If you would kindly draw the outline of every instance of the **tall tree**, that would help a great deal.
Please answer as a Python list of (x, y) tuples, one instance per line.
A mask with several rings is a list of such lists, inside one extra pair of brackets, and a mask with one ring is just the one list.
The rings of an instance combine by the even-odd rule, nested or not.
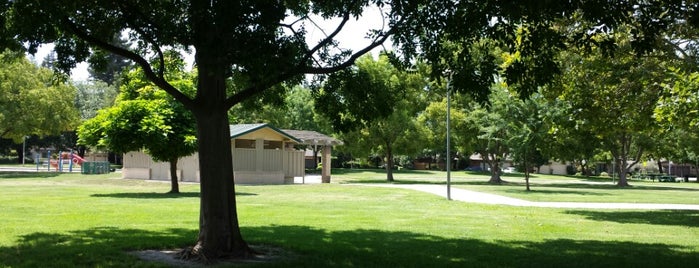
[[(90, 61), (88, 69), (89, 74), (93, 79), (101, 81), (111, 86), (115, 86), (118, 76), (133, 65), (127, 58), (117, 54), (110, 53), (107, 51), (99, 49), (95, 49)], [(121, 33), (114, 36), (110, 43), (122, 48), (127, 48), (129, 45), (128, 40), (121, 37)]]
[(658, 102), (654, 112), (655, 118), (663, 130), (662, 135), (663, 142), (657, 143), (653, 151), (656, 155), (660, 155), (677, 160), (685, 160), (686, 162), (699, 163), (699, 143), (696, 142), (698, 138), (696, 133), (699, 128), (699, 120), (696, 118), (699, 113), (699, 81), (699, 73), (695, 72), (672, 69), (670, 73), (670, 77), (665, 84), (666, 89), (663, 95)]
[(288, 129), (311, 130), (323, 132), (329, 132), (331, 128), (326, 122), (326, 119), (318, 115), (314, 109), (315, 101), (312, 95), (312, 90), (308, 88), (300, 86), (293, 86), (285, 95), (282, 103), (262, 103), (251, 105), (239, 105), (232, 108), (229, 112), (229, 116), (231, 123), (243, 123), (262, 122), (269, 123), (276, 127), (283, 129)]
[(652, 135), (656, 135), (659, 129), (652, 117), (654, 108), (662, 92), (661, 84), (666, 78), (666, 63), (660, 60), (661, 52), (645, 56), (635, 53), (630, 46), (628, 33), (619, 30), (613, 38), (618, 38), (619, 47), (613, 51), (613, 56), (605, 55), (600, 49), (594, 49), (589, 53), (570, 52), (565, 54), (563, 62), (567, 64), (565, 74), (562, 78), (564, 91), (560, 93), (562, 99), (568, 101), (572, 104), (571, 116), (579, 123), (575, 128), (587, 128), (600, 139), (602, 147), (613, 155), (616, 171), (619, 175), (618, 186), (629, 186), (626, 177), (630, 167), (639, 162), (644, 151), (651, 146), (646, 143)]
[(515, 134), (514, 125), (515, 127), (517, 118), (513, 117), (515, 108), (514, 105), (518, 99), (516, 95), (512, 95), (504, 85), (500, 84), (495, 86), (489, 97), (489, 105), (474, 104), (466, 119), (473, 128), (477, 129), (477, 133), (474, 146), (475, 150), (490, 167), (491, 176), (489, 182), (493, 184), (500, 184), (503, 182), (501, 178), (501, 167), (503, 163), (512, 154), (510, 143)]
[(542, 93), (546, 96), (546, 101), (547, 113), (544, 118), (550, 126), (549, 133), (550, 139), (547, 154), (552, 158), (580, 166), (582, 175), (589, 175), (590, 171), (587, 165), (592, 164), (592, 160), (597, 150), (601, 145), (601, 141), (598, 136), (593, 133), (593, 131), (586, 126), (584, 119), (573, 117), (576, 112), (571, 103), (559, 98), (555, 94), (547, 95), (551, 92), (545, 88)]
[[(190, 257), (209, 260), (234, 256), (249, 257), (253, 253), (240, 233), (234, 190), (231, 149), (229, 132), (227, 111), (235, 105), (254, 96), (274, 92), (285, 84), (295, 84), (302, 80), (305, 74), (329, 74), (348, 67), (360, 56), (379, 46), (395, 32), (395, 28), (378, 29), (371, 31), (365, 47), (356, 51), (340, 48), (336, 39), (347, 23), (361, 14), (365, 6), (376, 4), (394, 4), (381, 1), (302, 1), (282, 2), (250, 1), (126, 1), (110, 2), (85, 0), (68, 2), (44, 1), (12, 1), (0, 5), (3, 28), (0, 32), (0, 45), (18, 48), (27, 43), (27, 51), (34, 53), (40, 43), (54, 42), (58, 58), (57, 66), (66, 71), (89, 57), (93, 48), (123, 56), (139, 65), (148, 79), (171, 95), (193, 113), (197, 123), (201, 192), (200, 232), (195, 246), (182, 253)], [(167, 68), (164, 64), (151, 65), (147, 58), (153, 55), (162, 63), (165, 58), (163, 51), (168, 48), (185, 49), (193, 52), (198, 74), (196, 95), (186, 95), (166, 78)], [(314, 43), (307, 45), (307, 27), (315, 27), (317, 18), (338, 18), (340, 22)], [(386, 17), (390, 26), (401, 25), (404, 19), (397, 9), (388, 9)], [(113, 37), (123, 33), (128, 34), (129, 47), (123, 47), (113, 42)]]
[(535, 94), (531, 99), (521, 100), (512, 103), (514, 109), (511, 115), (515, 120), (509, 122), (513, 134), (508, 142), (511, 148), (512, 155), (514, 161), (519, 162), (523, 169), (525, 176), (526, 191), (530, 191), (530, 171), (532, 167), (539, 167), (549, 161), (542, 153), (550, 151), (545, 148), (548, 143), (547, 137), (548, 127), (547, 125), (548, 121), (544, 119), (547, 109), (541, 95)]
[[(447, 104), (445, 96), (441, 100), (430, 102), (426, 108), (418, 116), (418, 122), (425, 130), (426, 134), (423, 145), (424, 152), (428, 154), (443, 154), (446, 150), (446, 133), (447, 127), (446, 123), (447, 111)], [(455, 150), (451, 151), (455, 153), (459, 152), (464, 153), (468, 158), (473, 151), (474, 137), (476, 136), (477, 130), (467, 123), (467, 112), (464, 106), (463, 98), (470, 99), (462, 94), (455, 94), (452, 98), (450, 117), (450, 125), (451, 143)], [(446, 95), (446, 89), (437, 86), (435, 91), (442, 91), (441, 95)]]
[(75, 105), (80, 113), (80, 118), (83, 120), (87, 120), (94, 117), (99, 110), (113, 105), (115, 99), (118, 91), (115, 86), (109, 85), (107, 83), (97, 80), (87, 81), (75, 82), (74, 85), (77, 89), (77, 93), (75, 101)]
[[(353, 137), (355, 142), (347, 144), (347, 147), (355, 147), (354, 152), (372, 153), (385, 159), (387, 181), (393, 181), (394, 155), (399, 154), (412, 154), (418, 150), (417, 145), (424, 136), (421, 132), (416, 120), (418, 112), (424, 109), (423, 94), (427, 85), (427, 79), (421, 73), (401, 71), (392, 66), (387, 55), (381, 55), (375, 61), (372, 56), (368, 55), (358, 60), (355, 67), (343, 71), (340, 75), (334, 76), (329, 81), (320, 91), (316, 92), (316, 107), (327, 117), (336, 122), (342, 122), (347, 127), (341, 130), (354, 133), (346, 134)], [(364, 91), (372, 96), (361, 102), (367, 105), (356, 106), (360, 99), (367, 98), (359, 91)], [(348, 102), (345, 98), (351, 94), (358, 101)]]
[[(70, 130), (78, 124), (78, 114), (73, 103), (76, 93), (75, 88), (68, 84), (55, 81), (51, 70), (36, 66), (27, 60), (23, 55), (6, 51), (0, 55), (0, 138), (12, 139), (15, 144), (21, 144), (25, 136), (37, 135), (38, 136), (57, 135)], [(25, 153), (18, 149), (20, 164)]]

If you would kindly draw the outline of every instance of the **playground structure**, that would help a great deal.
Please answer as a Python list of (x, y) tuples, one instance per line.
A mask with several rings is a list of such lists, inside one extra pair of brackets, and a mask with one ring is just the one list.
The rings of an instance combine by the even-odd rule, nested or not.
[(47, 150), (46, 154), (38, 153), (35, 155), (36, 165), (36, 170), (45, 169), (50, 172), (52, 167), (56, 172), (73, 172), (73, 167), (80, 167), (80, 171), (84, 174), (100, 174), (109, 172), (109, 162), (103, 161), (92, 161), (94, 162), (87, 161), (72, 151), (68, 152), (60, 152), (55, 156), (52, 157), (51, 150)]
[(51, 156), (51, 152), (49, 149), (46, 154), (46, 160), (42, 162), (42, 154), (38, 153), (36, 156), (37, 171), (41, 168), (42, 164), (47, 167), (47, 171), (51, 171), (52, 166), (56, 172), (64, 172), (64, 168), (68, 172), (73, 172), (73, 167), (78, 166), (82, 167), (86, 161), (78, 155), (73, 153), (72, 151), (68, 152), (58, 152), (58, 159), (53, 159)]

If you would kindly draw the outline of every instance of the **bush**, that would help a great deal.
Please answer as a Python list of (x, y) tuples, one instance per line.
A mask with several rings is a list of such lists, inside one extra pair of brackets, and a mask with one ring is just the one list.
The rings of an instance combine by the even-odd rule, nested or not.
[(414, 167), (413, 163), (414, 159), (412, 157), (408, 156), (401, 155), (396, 157), (395, 158), (394, 160), (396, 165), (409, 169), (414, 169)]
[(573, 174), (577, 175), (577, 171), (575, 167), (576, 166), (571, 165), (567, 165), (566, 168), (566, 174), (569, 175), (575, 175)]
[(598, 175), (601, 177), (610, 177), (608, 173), (606, 172), (602, 172)]

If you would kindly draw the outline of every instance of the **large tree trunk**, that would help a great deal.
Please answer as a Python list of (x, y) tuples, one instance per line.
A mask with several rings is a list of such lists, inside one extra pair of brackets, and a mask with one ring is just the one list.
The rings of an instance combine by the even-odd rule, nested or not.
[(23, 144), (18, 144), (20, 145), (15, 145), (15, 149), (18, 155), (17, 161), (18, 159), (18, 164), (22, 164), (24, 162), (23, 160), (25, 155), (24, 151)]
[(177, 175), (177, 166), (178, 158), (176, 157), (174, 158), (169, 160), (169, 164), (171, 183), (171, 190), (168, 192), (174, 194), (180, 193), (178, 181), (179, 179)]
[(494, 184), (502, 184), (503, 180), (502, 182), (501, 176), (500, 165), (498, 161), (493, 161), (493, 163), (491, 165), (491, 176), (489, 180), (489, 183)]
[(230, 133), (226, 110), (221, 110), (207, 114), (197, 113), (199, 153), (201, 199), (200, 204), (200, 228), (197, 243), (191, 252), (204, 260), (218, 259), (230, 257), (247, 258), (252, 256), (252, 252), (241, 236), (237, 214), (230, 139)]
[(626, 165), (626, 161), (623, 159), (616, 160), (615, 158), (617, 172), (619, 173), (619, 178), (617, 184), (617, 186), (623, 187), (627, 187), (630, 186), (626, 177), (628, 169)]
[(486, 155), (487, 161), (490, 166), (491, 176), (489, 182), (489, 183), (494, 184), (502, 184), (503, 182), (501, 178), (500, 162), (499, 161), (497, 155), (483, 154), (481, 155)]
[(525, 149), (524, 166), (525, 178), (526, 190), (526, 191), (530, 191), (529, 174), (529, 164), (527, 160), (527, 154)]
[(393, 172), (394, 161), (394, 157), (390, 148), (391, 147), (386, 147), (388, 148), (386, 151), (386, 163), (385, 167), (387, 176), (387, 180), (388, 182), (392, 182), (394, 181)]
[(244, 240), (241, 234), (238, 220), (234, 182), (230, 132), (227, 113), (228, 109), (225, 104), (226, 94), (225, 73), (227, 69), (219, 60), (221, 56), (216, 54), (214, 46), (211, 51), (197, 50), (196, 58), (199, 74), (197, 95), (192, 110), (197, 122), (197, 136), (199, 151), (200, 193), (200, 210), (199, 233), (196, 245), (192, 248), (183, 252), (182, 257), (200, 259), (204, 261), (234, 257), (239, 258), (248, 258), (253, 257), (253, 252)]

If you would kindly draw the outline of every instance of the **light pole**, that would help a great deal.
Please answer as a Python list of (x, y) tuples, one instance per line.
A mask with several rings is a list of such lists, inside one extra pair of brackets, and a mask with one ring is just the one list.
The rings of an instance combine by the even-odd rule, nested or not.
[(450, 175), (451, 171), (451, 166), (450, 143), (450, 98), (451, 76), (451, 72), (448, 72), (447, 85), (446, 91), (447, 97), (447, 110), (446, 117), (447, 115), (446, 122), (446, 159), (447, 181), (447, 199), (451, 201), (451, 193), (450, 189), (451, 179)]
[(23, 167), (25, 163), (26, 147), (26, 140), (27, 136), (23, 136), (23, 143), (22, 156), (21, 154), (22, 160), (22, 165)]

